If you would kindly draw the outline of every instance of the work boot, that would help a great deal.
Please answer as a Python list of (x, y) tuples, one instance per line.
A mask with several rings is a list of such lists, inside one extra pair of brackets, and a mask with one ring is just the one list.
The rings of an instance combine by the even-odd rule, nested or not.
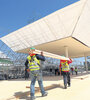
[(42, 97), (49, 95), (48, 94), (46, 91), (43, 95), (42, 93)]
[(31, 100), (35, 100), (35, 96), (31, 96), (30, 99)]
[(72, 85), (68, 84), (68, 88), (69, 87)]
[(67, 85), (64, 85), (64, 89), (67, 89)]

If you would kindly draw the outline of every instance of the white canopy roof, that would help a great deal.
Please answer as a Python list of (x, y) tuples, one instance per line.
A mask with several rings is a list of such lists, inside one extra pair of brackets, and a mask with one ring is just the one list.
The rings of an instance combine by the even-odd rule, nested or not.
[(1, 40), (5, 43), (14, 51), (18, 52), (22, 52), (27, 53), (29, 48), (33, 46), (37, 48), (35, 49), (42, 50), (56, 54), (61, 55), (65, 55), (64, 49), (66, 45), (69, 49), (69, 57), (80, 57), (90, 55), (90, 38), (89, 40), (90, 34), (90, 0), (81, 0), (71, 5), (57, 11), (37, 21), (22, 28), (11, 33), (6, 36), (2, 37)]

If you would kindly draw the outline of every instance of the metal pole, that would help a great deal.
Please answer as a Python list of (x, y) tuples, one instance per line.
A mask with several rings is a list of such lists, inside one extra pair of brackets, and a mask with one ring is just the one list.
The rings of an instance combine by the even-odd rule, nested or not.
[(85, 56), (85, 63), (86, 73), (88, 73), (88, 69), (87, 60), (87, 56)]
[(68, 57), (68, 48), (69, 47), (65, 46), (65, 57)]
[(83, 72), (82, 66), (82, 62), (80, 62), (81, 74), (82, 76), (82, 70)]

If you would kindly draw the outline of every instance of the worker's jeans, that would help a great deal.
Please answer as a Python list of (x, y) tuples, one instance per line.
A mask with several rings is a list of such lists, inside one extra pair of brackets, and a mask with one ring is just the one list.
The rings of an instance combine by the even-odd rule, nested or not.
[(42, 78), (42, 73), (38, 70), (36, 71), (34, 71), (30, 72), (31, 82), (30, 89), (31, 91), (30, 92), (31, 96), (34, 96), (35, 92), (35, 84), (37, 78), (38, 82), (38, 83), (42, 94), (46, 93), (45, 92), (43, 85)]
[(70, 72), (64, 72), (62, 73), (63, 75), (64, 85), (68, 86), (67, 85), (67, 82), (69, 86), (70, 84)]

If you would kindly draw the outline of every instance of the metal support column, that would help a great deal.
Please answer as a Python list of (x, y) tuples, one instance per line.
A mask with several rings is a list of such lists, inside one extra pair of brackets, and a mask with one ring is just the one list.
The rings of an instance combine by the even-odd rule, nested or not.
[(65, 57), (69, 57), (68, 54), (68, 48), (69, 47), (65, 46)]
[(85, 56), (85, 65), (86, 71), (88, 74), (88, 69), (87, 60), (87, 56)]

